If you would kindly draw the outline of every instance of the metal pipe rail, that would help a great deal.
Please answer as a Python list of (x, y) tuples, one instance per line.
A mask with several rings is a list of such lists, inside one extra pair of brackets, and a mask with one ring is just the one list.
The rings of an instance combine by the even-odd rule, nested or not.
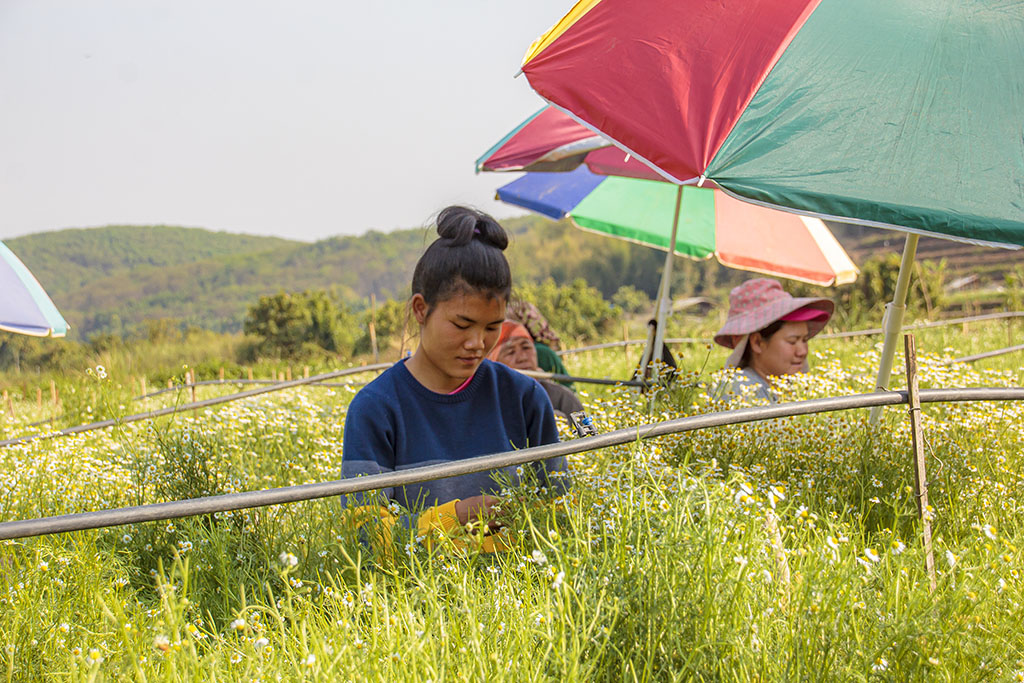
[[(519, 372), (538, 379), (548, 379), (559, 382), (570, 382), (603, 385), (645, 387), (646, 383), (635, 380), (621, 380), (605, 378), (595, 378), (539, 371), (530, 371), (518, 370)], [(265, 379), (215, 379), (198, 381), (193, 384), (181, 384), (161, 389), (133, 398), (133, 402), (157, 396), (168, 392), (185, 390), (193, 386), (230, 385), (273, 385), (280, 384), (281, 380)], [(312, 386), (335, 388), (358, 385), (360, 382), (346, 383), (316, 382)]]
[[(673, 434), (715, 427), (803, 415), (908, 403), (908, 391), (889, 391), (843, 397), (834, 397), (713, 413), (648, 424), (575, 440), (400, 471), (341, 480), (130, 507), (0, 523), (0, 540), (28, 537), (163, 520), (290, 503), (399, 486), (513, 466)], [(920, 391), (920, 402), (925, 403), (983, 401), (1024, 400), (1024, 387), (1009, 388), (935, 389)]]
[[(911, 331), (958, 324), (982, 321), (1024, 317), (1024, 312), (1003, 312), (969, 317), (953, 318), (914, 324), (902, 327), (902, 331)], [(559, 351), (558, 355), (563, 356), (590, 351), (613, 348), (646, 343), (645, 339), (637, 339), (603, 343)], [(881, 334), (885, 331), (881, 327), (868, 329), (824, 334), (817, 335), (816, 339), (840, 339)], [(663, 342), (674, 344), (692, 343), (697, 344), (713, 344), (713, 338), (701, 338), (685, 337), (683, 338), (667, 338)]]
[[(1024, 317), (1024, 312), (1004, 312), (976, 316), (945, 319), (903, 326), (901, 331), (912, 331), (973, 322)], [(879, 328), (817, 335), (817, 339), (835, 339), (882, 334), (884, 330)]]
[(0, 441), (0, 447), (22, 444), (58, 436), (73, 434), (145, 420), (181, 412), (200, 409), (232, 401), (348, 375), (390, 367), (390, 363), (356, 367), (278, 383), (272, 386), (253, 389), (238, 393), (160, 409), (119, 418), (114, 418), (69, 428), (50, 433), (38, 434)]
[(1018, 351), (1024, 350), (1024, 345), (1016, 345), (978, 354), (952, 359), (943, 364), (950, 365), (957, 363), (968, 363), (988, 358), (1004, 355)]
[[(196, 383), (196, 385), (216, 383), (271, 383), (271, 386), (169, 407), (152, 411), (80, 425), (62, 430), (49, 433), (37, 434), (0, 441), (0, 448), (59, 436), (86, 432), (154, 418), (170, 414), (181, 413), (223, 403), (304, 385), (331, 386), (349, 386), (349, 384), (336, 384), (324, 383), (322, 378), (328, 379), (340, 376), (391, 368), (391, 362), (373, 365), (356, 367), (315, 376), (282, 382), (273, 380), (208, 380)], [(581, 377), (538, 371), (517, 371), (533, 378), (616, 386), (647, 387), (647, 383), (640, 380), (623, 380)], [(184, 385), (179, 388), (186, 388), (193, 385)], [(156, 394), (147, 394), (144, 398)]]

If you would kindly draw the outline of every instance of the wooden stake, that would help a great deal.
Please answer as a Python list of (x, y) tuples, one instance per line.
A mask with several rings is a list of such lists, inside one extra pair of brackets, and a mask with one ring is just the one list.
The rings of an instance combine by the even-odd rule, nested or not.
[(929, 578), (930, 591), (934, 592), (937, 584), (931, 534), (931, 515), (928, 506), (927, 479), (921, 419), (921, 408), (918, 385), (916, 350), (915, 340), (913, 334), (905, 334), (905, 355), (912, 442), (915, 464), (915, 490), (919, 514), (922, 521), (923, 538), (926, 555), (925, 560), (926, 568)]
[(222, 381), (225, 379), (225, 371), (223, 367), (220, 367), (218, 372), (219, 380)]
[(289, 365), (286, 369), (286, 376), (285, 374), (286, 381), (291, 381), (292, 379), (292, 369)]
[(170, 378), (167, 381), (167, 388), (171, 390), (174, 386), (173, 380), (174, 379)]
[(38, 387), (37, 388), (37, 408), (41, 409), (43, 401), (42, 400), (42, 388)]
[(195, 383), (196, 379), (195, 372), (194, 368), (189, 370), (189, 381), (191, 396), (191, 400), (194, 404), (197, 400), (196, 395), (196, 388)]
[(278, 370), (277, 377), (278, 381), (281, 382), (285, 381), (284, 373), (279, 371)]
[(376, 301), (375, 294), (371, 293), (370, 297), (371, 307), (371, 315), (369, 325), (369, 330), (372, 352), (375, 364), (379, 362), (379, 358), (377, 340), (375, 325), (375, 317)]
[(142, 376), (140, 380), (141, 390), (141, 395), (144, 396), (147, 394), (146, 376)]
[(56, 386), (55, 381), (51, 379), (50, 382), (51, 397), (52, 403), (55, 407), (58, 403), (58, 394)]
[(628, 332), (628, 324), (624, 321), (622, 325), (623, 337), (623, 347), (625, 356), (628, 358), (629, 354), (628, 341), (629, 343)]
[(3, 390), (3, 398), (6, 409), (10, 417), (12, 418), (15, 416), (13, 403), (11, 398), (7, 390)]
[(303, 367), (303, 378), (309, 378), (310, 374), (310, 367), (307, 365)]
[(247, 367), (247, 377), (249, 381), (252, 381), (254, 377), (253, 375), (253, 371), (252, 367)]

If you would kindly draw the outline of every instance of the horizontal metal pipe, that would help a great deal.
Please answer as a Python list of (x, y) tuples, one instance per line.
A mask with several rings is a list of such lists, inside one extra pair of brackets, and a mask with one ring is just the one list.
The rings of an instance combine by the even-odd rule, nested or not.
[[(624, 380), (605, 378), (595, 378), (539, 371), (529, 371), (519, 370), (522, 374), (539, 379), (547, 379), (559, 382), (569, 382), (602, 385), (617, 385), (643, 387), (645, 383), (633, 380)], [(184, 390), (192, 386), (229, 385), (260, 385), (279, 384), (280, 380), (260, 379), (249, 380), (245, 379), (217, 379), (213, 380), (201, 380), (194, 384), (176, 385), (170, 388), (165, 388), (136, 397), (131, 400), (140, 400), (153, 397), (171, 391)], [(351, 386), (359, 383), (343, 383), (317, 382), (310, 385), (321, 387), (340, 387)]]
[[(170, 414), (186, 412), (257, 395), (283, 390), (303, 385), (332, 386), (349, 386), (345, 384), (337, 384), (325, 383), (324, 380), (342, 376), (387, 369), (392, 366), (391, 362), (373, 365), (356, 367), (315, 376), (288, 381), (260, 380), (206, 380), (196, 383), (196, 387), (203, 384), (232, 384), (247, 383), (272, 384), (266, 387), (147, 412), (85, 424), (50, 433), (38, 434), (0, 441), (0, 447), (32, 442), (37, 440), (107, 428), (119, 424), (125, 424), (154, 418)], [(642, 387), (646, 386), (645, 382), (634, 380), (622, 380), (580, 377), (553, 373), (526, 371), (519, 371), (529, 376), (544, 379), (604, 385)], [(161, 392), (155, 392), (139, 398), (152, 396)], [(183, 385), (177, 388), (184, 388), (192, 385)]]
[[(909, 331), (939, 327), (957, 324), (1020, 317), (1024, 317), (1024, 312), (1003, 312), (976, 316), (940, 320), (903, 326), (902, 331)], [(645, 343), (644, 339), (611, 342), (558, 351), (557, 353), (563, 356), (578, 353)], [(879, 327), (860, 330), (822, 334), (818, 335), (816, 339), (838, 339), (881, 334), (885, 331)], [(712, 344), (714, 339), (685, 337), (665, 339), (666, 343), (680, 344), (687, 343), (701, 343)]]
[[(177, 384), (172, 387), (168, 387), (135, 397), (131, 400), (138, 401), (154, 397), (168, 392), (177, 391), (183, 391), (192, 386), (236, 385), (240, 386), (251, 385), (274, 385), (281, 384), (282, 380), (266, 379), (214, 379), (197, 381), (193, 384)], [(321, 381), (310, 384), (313, 386), (326, 387), (342, 387), (351, 385), (353, 383), (336, 383)]]
[(521, 373), (536, 379), (546, 379), (558, 382), (568, 382), (603, 385), (617, 386), (646, 387), (648, 383), (638, 380), (624, 380), (604, 378), (593, 378), (540, 371), (533, 371), (519, 370)]
[(272, 386), (248, 390), (243, 392), (160, 409), (123, 417), (110, 419), (77, 426), (49, 433), (38, 434), (0, 441), (0, 447), (28, 443), (34, 441), (110, 427), (120, 424), (125, 424), (192, 410), (196, 410), (241, 399), (343, 376), (381, 369), (385, 369), (392, 364), (389, 363), (363, 366), (325, 373), (307, 378), (301, 378), (276, 384)]
[[(908, 403), (907, 391), (889, 391), (843, 397), (833, 397), (761, 407), (754, 407), (675, 419), (559, 443), (394, 472), (335, 481), (106, 510), (0, 523), (0, 540), (76, 531), (152, 521), (158, 521), (349, 494), (498, 469), (668, 435), (722, 426), (795, 416)], [(921, 403), (1005, 400), (1024, 400), (1024, 388), (975, 388), (971, 389), (933, 389), (920, 391)]]
[(988, 358), (1007, 354), (1019, 351), (1024, 350), (1024, 345), (1014, 345), (1016, 346), (1007, 347), (991, 351), (969, 356), (953, 359), (944, 364), (949, 365), (956, 363), (967, 363)]
[[(563, 356), (579, 353), (597, 350), (613, 348), (619, 348), (625, 346), (641, 344), (645, 344), (647, 340), (641, 339), (635, 340), (628, 340), (604, 343), (563, 350), (556, 352), (558, 355)], [(666, 338), (663, 342), (676, 344), (687, 343), (713, 343), (713, 339), (697, 338)]]

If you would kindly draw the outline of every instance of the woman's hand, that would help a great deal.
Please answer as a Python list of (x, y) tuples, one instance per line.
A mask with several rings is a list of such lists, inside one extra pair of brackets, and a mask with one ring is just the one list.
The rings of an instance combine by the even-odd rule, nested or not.
[(479, 495), (458, 501), (455, 506), (455, 511), (460, 524), (465, 525), (471, 521), (476, 521), (482, 517), (493, 531), (503, 525), (495, 518), (493, 508), (501, 502), (500, 498), (488, 495)]

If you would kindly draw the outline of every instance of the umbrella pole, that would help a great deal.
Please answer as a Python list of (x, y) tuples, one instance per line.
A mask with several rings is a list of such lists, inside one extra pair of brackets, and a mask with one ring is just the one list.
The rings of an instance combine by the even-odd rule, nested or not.
[[(883, 320), (884, 340), (876, 382), (876, 391), (887, 391), (898, 339), (902, 329), (911, 272), (915, 258), (919, 238), (918, 234), (908, 233), (907, 235), (894, 295), (892, 302), (886, 304)], [(882, 407), (873, 407), (870, 412), (869, 425), (876, 425), (881, 415)]]
[(655, 362), (662, 360), (662, 351), (664, 346), (665, 328), (668, 315), (671, 310), (672, 300), (670, 295), (672, 270), (683, 191), (683, 186), (678, 184), (675, 209), (668, 251), (663, 272), (662, 283), (659, 293), (659, 305), (656, 318), (657, 324), (651, 360)]

